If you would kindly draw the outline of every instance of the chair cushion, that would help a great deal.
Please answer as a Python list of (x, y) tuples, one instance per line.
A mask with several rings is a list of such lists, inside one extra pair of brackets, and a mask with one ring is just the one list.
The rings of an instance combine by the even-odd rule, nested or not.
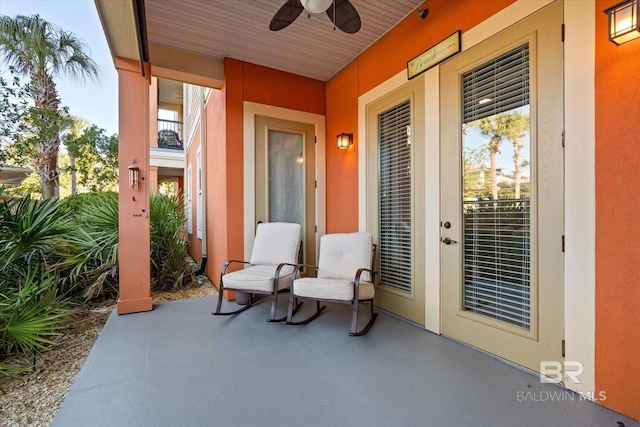
[(258, 225), (252, 251), (250, 262), (254, 265), (262, 264), (275, 265), (282, 263), (297, 263), (297, 257), (301, 235), (301, 228), (299, 224), (291, 223), (273, 222), (271, 223), (262, 223)]
[[(277, 265), (259, 265), (253, 266), (227, 274), (222, 277), (224, 289), (255, 291), (271, 293), (274, 289), (274, 278)], [(291, 287), (291, 274), (294, 268), (290, 266), (283, 266), (280, 273), (280, 277), (278, 283), (278, 290)]]
[[(320, 253), (318, 271), (317, 277), (331, 279), (345, 279), (353, 282), (356, 273), (359, 268), (371, 269), (372, 241), (372, 237), (370, 233), (338, 233), (334, 234), (328, 234), (321, 237), (320, 246)], [(369, 273), (365, 272), (360, 279), (369, 282), (371, 278)]]
[[(349, 280), (339, 279), (305, 278), (295, 279), (293, 289), (296, 296), (311, 298), (339, 300), (346, 301), (352, 301), (354, 297), (354, 282)], [(373, 299), (375, 293), (373, 283), (360, 281), (359, 286), (359, 300)]]

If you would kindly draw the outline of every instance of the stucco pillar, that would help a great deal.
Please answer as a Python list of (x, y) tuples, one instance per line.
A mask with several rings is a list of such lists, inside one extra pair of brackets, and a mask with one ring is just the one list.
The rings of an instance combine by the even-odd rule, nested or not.
[[(124, 314), (152, 310), (152, 301), (150, 287), (150, 237), (149, 200), (149, 72), (146, 78), (142, 76), (138, 62), (117, 58), (116, 67), (118, 74), (119, 108), (119, 260), (119, 298), (117, 304), (117, 314)], [(138, 189), (131, 188), (129, 181), (129, 166), (135, 162), (139, 169), (139, 178)]]
[(151, 77), (149, 87), (148, 85), (149, 95), (149, 147), (158, 147), (157, 141), (158, 135), (158, 93), (158, 77)]
[(158, 184), (159, 180), (158, 175), (158, 166), (150, 166), (149, 170), (148, 179), (149, 190), (151, 194), (158, 193)]

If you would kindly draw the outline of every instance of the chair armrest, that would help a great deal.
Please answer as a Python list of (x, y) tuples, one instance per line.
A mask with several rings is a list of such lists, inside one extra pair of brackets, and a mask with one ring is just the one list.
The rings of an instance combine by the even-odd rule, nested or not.
[(247, 264), (251, 264), (251, 263), (247, 261), (237, 260), (228, 260), (224, 265), (221, 271), (221, 276), (225, 275), (226, 273), (226, 271), (230, 264), (235, 263)]
[(295, 280), (297, 273), (302, 270), (302, 268), (306, 267), (315, 269), (316, 270), (319, 268), (316, 266), (304, 264), (280, 263), (276, 269), (275, 278), (279, 278), (280, 273), (281, 269), (285, 266), (290, 266), (294, 267), (294, 269), (291, 274), (292, 278), (292, 281)]
[(375, 284), (375, 275), (378, 273), (370, 269), (364, 268), (359, 268), (356, 273), (354, 283), (355, 281), (356, 285), (359, 283), (362, 273), (366, 272), (370, 273), (371, 277), (371, 282)]

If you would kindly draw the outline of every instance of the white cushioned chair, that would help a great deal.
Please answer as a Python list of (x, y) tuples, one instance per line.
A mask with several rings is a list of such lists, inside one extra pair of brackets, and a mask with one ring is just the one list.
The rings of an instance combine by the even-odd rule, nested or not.
[[(317, 277), (302, 277), (294, 280), (291, 288), (287, 319), (287, 324), (294, 325), (306, 324), (318, 317), (327, 306), (320, 306), (320, 301), (329, 301), (350, 304), (352, 308), (352, 319), (350, 336), (366, 335), (378, 315), (373, 311), (374, 285), (375, 272), (374, 267), (376, 248), (372, 241), (371, 233), (340, 233), (321, 236), (319, 266), (305, 266), (317, 269)], [(293, 316), (299, 307), (298, 298), (316, 300), (316, 312), (306, 319), (298, 322), (293, 322)], [(370, 304), (370, 319), (367, 325), (361, 330), (357, 331), (358, 311), (359, 303)]]
[[(251, 294), (272, 295), (271, 315), (268, 321), (285, 321), (286, 316), (276, 320), (277, 296), (279, 291), (289, 288), (293, 280), (297, 277), (299, 271), (296, 266), (301, 245), (301, 228), (299, 224), (278, 222), (272, 223), (260, 223), (257, 228), (250, 261), (230, 260), (225, 263), (221, 271), (220, 286), (217, 305), (214, 315), (229, 315), (239, 313), (251, 307), (259, 299), (252, 296), (247, 305), (237, 310), (229, 312), (221, 312), (223, 291), (228, 290), (245, 292)], [(244, 269), (227, 273), (227, 269), (232, 265), (238, 263), (247, 265)]]

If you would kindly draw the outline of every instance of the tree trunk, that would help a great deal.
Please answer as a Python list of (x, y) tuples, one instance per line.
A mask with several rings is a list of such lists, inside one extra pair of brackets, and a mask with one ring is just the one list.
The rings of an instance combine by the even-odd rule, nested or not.
[(70, 159), (71, 179), (71, 194), (73, 195), (77, 194), (77, 176), (75, 166), (75, 157), (71, 154), (69, 154)]
[(43, 199), (56, 197), (59, 180), (58, 153), (61, 141), (60, 140), (61, 114), (59, 110), (59, 101), (54, 81), (46, 72), (42, 71), (36, 74), (33, 79), (33, 96), (39, 122), (40, 133), (38, 147), (38, 157), (34, 162), (36, 172), (40, 178), (42, 189)]
[(514, 175), (515, 195), (515, 199), (520, 199), (521, 172), (522, 158), (520, 151), (523, 147), (522, 139), (521, 135), (513, 139), (514, 155), (513, 154), (514, 166)]

